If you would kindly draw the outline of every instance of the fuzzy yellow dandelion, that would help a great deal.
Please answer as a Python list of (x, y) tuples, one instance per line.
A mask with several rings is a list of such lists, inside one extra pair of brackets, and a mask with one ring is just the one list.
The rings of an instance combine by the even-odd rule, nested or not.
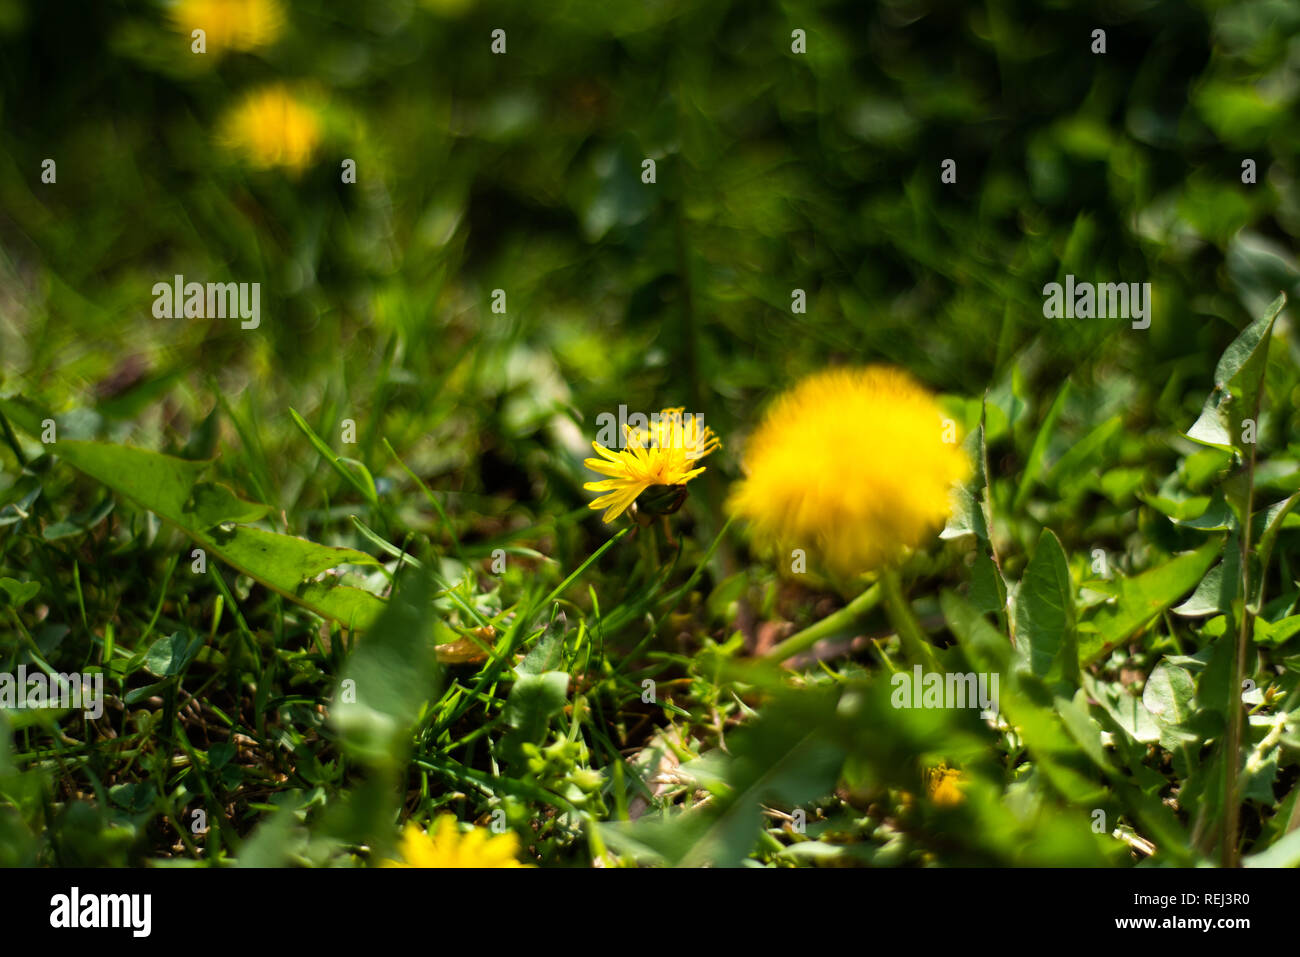
[(606, 509), (602, 520), (608, 524), (629, 508), (643, 492), (660, 487), (675, 490), (675, 505), (662, 511), (672, 511), (684, 496), (684, 484), (706, 470), (698, 462), (721, 445), (710, 428), (703, 425), (700, 416), (684, 414), (683, 408), (664, 409), (644, 428), (626, 428), (626, 448), (615, 451), (593, 442), (593, 447), (600, 457), (583, 460), (586, 467), (608, 477), (604, 480), (586, 483), (584, 489), (604, 493), (588, 505), (594, 510)]
[(320, 125), (316, 112), (299, 100), (283, 86), (273, 85), (249, 93), (227, 114), (221, 124), (219, 139), (226, 148), (240, 156), (251, 165), (259, 168), (284, 167), (293, 172), (300, 172), (309, 162), (320, 140)]
[(285, 20), (284, 10), (279, 0), (181, 0), (170, 9), (170, 18), (174, 28), (191, 38), (196, 30), (203, 30), (204, 52), (217, 56), (230, 51), (247, 51), (273, 44), (282, 33)]
[(788, 550), (801, 548), (819, 556), (826, 568), (844, 577), (880, 568), (918, 547), (939, 530), (951, 512), (953, 487), (969, 477), (972, 468), (951, 422), (946, 422), (933, 396), (906, 373), (888, 366), (825, 370), (806, 379), (776, 400), (749, 441), (744, 455), (745, 475), (728, 502), (731, 512), (750, 521), (760, 545)]
[(482, 827), (476, 827), (466, 834), (461, 834), (456, 819), (450, 815), (442, 815), (428, 834), (411, 822), (405, 826), (399, 848), (400, 860), (387, 860), (380, 862), (383, 867), (434, 868), (513, 868), (534, 866), (519, 862), (517, 858), (519, 847), (517, 836), (511, 830), (495, 836)]

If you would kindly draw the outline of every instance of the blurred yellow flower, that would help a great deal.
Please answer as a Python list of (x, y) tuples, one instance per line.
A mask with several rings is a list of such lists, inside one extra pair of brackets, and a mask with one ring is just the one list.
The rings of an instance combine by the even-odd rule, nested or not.
[(610, 478), (584, 484), (586, 490), (606, 493), (589, 503), (591, 509), (606, 509), (603, 521), (608, 524), (625, 511), (644, 492), (657, 486), (675, 490), (665, 497), (662, 513), (674, 511), (684, 497), (684, 484), (706, 469), (695, 464), (721, 445), (710, 428), (703, 426), (699, 416), (685, 415), (683, 408), (664, 409), (646, 428), (626, 427), (626, 448), (615, 452), (593, 441), (593, 447), (600, 457), (584, 459), (586, 467)]
[(188, 36), (196, 29), (204, 30), (206, 50), (209, 54), (220, 55), (229, 51), (247, 51), (271, 44), (281, 36), (285, 21), (284, 11), (279, 0), (180, 0), (170, 9), (170, 18), (176, 30)]
[(321, 136), (320, 123), (315, 112), (296, 98), (284, 86), (272, 85), (246, 94), (224, 117), (220, 125), (219, 139), (227, 149), (239, 155), (252, 166), (263, 168), (282, 166), (297, 174), (308, 164)]
[(927, 790), (931, 800), (936, 806), (945, 807), (952, 807), (961, 803), (965, 798), (960, 787), (962, 780), (962, 773), (959, 769), (950, 768), (941, 763), (938, 767), (930, 769), (928, 773)]
[(534, 866), (517, 861), (519, 842), (513, 830), (494, 836), (486, 828), (476, 827), (466, 834), (461, 835), (456, 819), (450, 815), (443, 815), (435, 822), (433, 834), (427, 833), (411, 822), (405, 826), (399, 848), (400, 861), (386, 860), (380, 862), (381, 867), (432, 868), (513, 868)]
[(953, 488), (971, 475), (971, 464), (960, 446), (955, 423), (945, 420), (933, 396), (902, 370), (881, 366), (831, 369), (809, 376), (775, 401), (750, 439), (744, 454), (746, 476), (732, 492), (727, 506), (735, 514), (749, 520), (761, 547), (800, 548), (819, 555), (826, 567), (841, 576), (853, 576), (895, 561), (939, 530), (951, 512)]

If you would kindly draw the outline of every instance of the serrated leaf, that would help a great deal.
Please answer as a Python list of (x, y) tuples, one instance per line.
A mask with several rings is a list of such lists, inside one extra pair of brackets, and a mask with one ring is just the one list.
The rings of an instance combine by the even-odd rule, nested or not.
[(242, 501), (220, 486), (199, 482), (199, 477), (210, 463), (189, 461), (141, 449), (104, 443), (62, 440), (54, 447), (61, 459), (180, 529), (209, 553), (271, 589), (325, 617), (350, 627), (364, 628), (375, 620), (385, 603), (372, 593), (314, 578), (342, 564), (378, 564), (371, 556), (353, 549), (326, 546), (248, 526), (211, 524), (214, 516), (224, 522), (232, 515), (251, 515), (266, 506)]
[(564, 708), (567, 700), (570, 675), (563, 671), (547, 671), (535, 674), (521, 673), (511, 689), (502, 713), (502, 720), (511, 730), (501, 741), (501, 752), (508, 760), (518, 763), (523, 759), (522, 744), (540, 744), (544, 739), (552, 717)]
[(564, 671), (549, 671), (536, 674), (524, 674), (515, 682), (503, 712), (503, 719), (509, 727), (522, 731), (528, 739), (540, 738), (540, 734), (549, 718), (563, 708), (566, 703), (570, 676)]
[(1194, 441), (1220, 449), (1242, 451), (1243, 420), (1257, 414), (1270, 337), (1274, 323), (1287, 301), (1284, 292), (1272, 302), (1262, 315), (1237, 336), (1224, 352), (1216, 367), (1214, 379), (1215, 387), (1205, 402), (1201, 415), (1185, 435)]
[(1129, 641), (1140, 633), (1177, 601), (1196, 586), (1219, 555), (1222, 547), (1221, 540), (1212, 539), (1193, 552), (1184, 553), (1157, 567), (1130, 578), (1121, 578), (1116, 583), (1116, 598), (1100, 606), (1079, 626), (1079, 650), (1081, 664), (1091, 663), (1116, 646)]

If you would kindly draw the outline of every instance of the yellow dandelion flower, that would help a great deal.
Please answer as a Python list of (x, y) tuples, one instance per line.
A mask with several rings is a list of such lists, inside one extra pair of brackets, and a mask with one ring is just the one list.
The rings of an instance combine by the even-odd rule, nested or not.
[(966, 798), (961, 789), (962, 773), (959, 769), (949, 768), (943, 763), (928, 771), (927, 789), (930, 799), (937, 807), (952, 807), (961, 803)]
[(175, 29), (187, 36), (192, 36), (194, 30), (204, 30), (206, 53), (219, 56), (229, 51), (244, 51), (256, 49), (274, 43), (282, 33), (285, 21), (284, 10), (279, 0), (181, 0), (170, 9), (170, 18)]
[(497, 835), (491, 834), (486, 828), (476, 827), (464, 835), (460, 832), (456, 819), (450, 815), (443, 815), (436, 821), (431, 833), (422, 830), (413, 823), (408, 823), (403, 832), (399, 848), (400, 860), (385, 860), (379, 863), (383, 867), (432, 868), (513, 868), (534, 866), (518, 862), (519, 841), (513, 830)]
[(320, 140), (320, 122), (315, 112), (296, 98), (284, 86), (274, 85), (250, 92), (226, 115), (221, 124), (219, 138), (227, 149), (239, 155), (252, 166), (260, 168), (285, 167), (297, 174), (308, 164)]
[(932, 395), (905, 372), (881, 365), (830, 370), (809, 376), (776, 400), (749, 441), (744, 455), (746, 476), (734, 490), (727, 507), (735, 514), (749, 520), (761, 547), (802, 548), (819, 554), (827, 569), (845, 577), (876, 569), (902, 557), (940, 529), (951, 512), (953, 487), (970, 476), (972, 466)]
[(626, 449), (615, 451), (593, 442), (593, 447), (600, 457), (584, 459), (586, 467), (608, 477), (604, 480), (586, 483), (584, 489), (605, 493), (588, 504), (591, 509), (605, 509), (603, 522), (610, 523), (626, 510), (647, 490), (661, 491), (659, 513), (666, 514), (676, 511), (685, 497), (685, 483), (706, 470), (695, 463), (721, 446), (711, 429), (702, 424), (700, 415), (685, 415), (682, 408), (663, 409), (645, 428), (626, 427)]

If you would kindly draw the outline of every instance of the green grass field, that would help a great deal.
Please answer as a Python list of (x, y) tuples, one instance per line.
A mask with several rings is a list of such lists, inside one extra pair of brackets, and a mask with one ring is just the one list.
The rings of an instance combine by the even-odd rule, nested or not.
[[(1300, 226), (1300, 8), (1284, 0), (1177, 3), (904, 2), (496, 3), (485, 0), (0, 2), (0, 863), (12, 866), (767, 866), (1298, 866), (1300, 841), (1300, 351), (1295, 334)], [(614, 449), (605, 476), (587, 467), (604, 424), (677, 407), (700, 416), (721, 447), (683, 461), (657, 445), (631, 508), (606, 523), (587, 485), (641, 467)], [(921, 391), (914, 403), (837, 384), (764, 431), (780, 395), (825, 369), (902, 369)], [(992, 708), (952, 701), (966, 674), (997, 681)], [(86, 682), (81, 702), (59, 697), (51, 673)]]

